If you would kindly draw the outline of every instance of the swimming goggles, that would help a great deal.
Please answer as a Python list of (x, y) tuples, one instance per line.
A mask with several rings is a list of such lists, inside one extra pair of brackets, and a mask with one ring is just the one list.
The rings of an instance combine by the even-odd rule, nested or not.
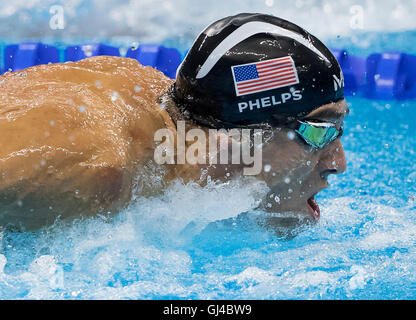
[(322, 148), (327, 145), (334, 140), (342, 135), (343, 128), (337, 129), (335, 123), (329, 123), (305, 121), (299, 121), (298, 119), (299, 127), (295, 131), (300, 135), (305, 142), (315, 148)]

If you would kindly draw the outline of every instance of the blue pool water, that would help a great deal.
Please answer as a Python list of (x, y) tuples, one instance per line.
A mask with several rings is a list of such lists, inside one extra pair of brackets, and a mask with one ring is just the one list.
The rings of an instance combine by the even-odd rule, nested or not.
[[(0, 299), (279, 299), (416, 299), (416, 136), (416, 101), (375, 101), (356, 96), (347, 98), (351, 111), (345, 122), (345, 132), (342, 140), (346, 154), (348, 169), (344, 175), (329, 177), (330, 187), (316, 196), (321, 208), (321, 218), (317, 225), (303, 227), (293, 239), (282, 239), (272, 231), (263, 229), (254, 220), (262, 213), (252, 210), (268, 189), (262, 184), (250, 181), (236, 181), (226, 184), (210, 184), (206, 189), (193, 184), (185, 185), (178, 182), (166, 191), (164, 195), (149, 199), (135, 198), (127, 209), (112, 217), (98, 217), (74, 221), (70, 226), (58, 223), (54, 226), (34, 232), (19, 233), (9, 229), (0, 230)], [(354, 37), (329, 38), (326, 42), (333, 47), (347, 47), (353, 54), (362, 55), (381, 50), (403, 50), (409, 53), (415, 53), (415, 32), (383, 33), (375, 32)], [(178, 39), (165, 40), (173, 44), (181, 44)]]

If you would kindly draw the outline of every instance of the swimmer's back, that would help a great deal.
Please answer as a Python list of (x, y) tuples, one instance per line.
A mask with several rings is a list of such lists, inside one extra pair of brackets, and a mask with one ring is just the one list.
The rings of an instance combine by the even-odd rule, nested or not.
[(148, 67), (141, 66), (136, 60), (117, 57), (99, 56), (72, 63), (37, 66), (13, 73), (8, 73), (0, 77), (0, 225), (9, 221), (20, 222), (24, 225), (35, 226), (53, 222), (57, 215), (65, 216), (92, 210), (109, 211), (126, 201), (130, 194), (133, 175), (139, 162), (143, 161), (147, 150), (153, 149), (153, 132), (159, 128), (164, 127), (169, 120), (156, 101), (173, 82), (160, 72)]

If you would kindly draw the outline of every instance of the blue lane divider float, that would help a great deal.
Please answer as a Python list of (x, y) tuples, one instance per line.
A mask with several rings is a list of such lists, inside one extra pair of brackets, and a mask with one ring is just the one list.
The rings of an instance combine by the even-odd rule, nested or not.
[(349, 55), (347, 51), (343, 49), (338, 49), (332, 50), (334, 55), (337, 59), (343, 71), (345, 87), (344, 86), (344, 91), (346, 95), (354, 95), (365, 85), (366, 77), (365, 78), (366, 70), (366, 60), (362, 58)]
[[(375, 53), (365, 57), (350, 55), (346, 49), (331, 49), (339, 62), (344, 74), (345, 90), (345, 95), (361, 95), (373, 99), (411, 99), (416, 98), (416, 56), (398, 52)], [(36, 42), (24, 42), (6, 46), (4, 53), (4, 71), (18, 71), (35, 65), (60, 62), (59, 51), (56, 47)], [(156, 44), (142, 44), (137, 48), (131, 48), (127, 51), (126, 56), (137, 60), (145, 66), (151, 66), (161, 71), (170, 78), (175, 78), (176, 70), (180, 64), (182, 59), (178, 50), (174, 48), (169, 48)], [(92, 56), (103, 55), (120, 56), (120, 48), (108, 46), (100, 43), (88, 43), (75, 46), (68, 46), (64, 51), (64, 61), (77, 61)]]
[(372, 54), (367, 59), (367, 88), (365, 95), (373, 98), (386, 99), (393, 97), (399, 99), (412, 98), (416, 97), (415, 75), (416, 57), (400, 53), (384, 53), (380, 54)]
[(155, 44), (142, 44), (136, 49), (131, 47), (127, 52), (126, 56), (138, 60), (142, 65), (147, 66), (151, 66), (161, 71), (166, 75), (171, 78), (175, 78), (176, 74), (176, 70), (181, 62), (181, 58), (180, 54), (178, 50), (173, 48), (168, 48)]
[(345, 49), (341, 50), (333, 49), (332, 51), (339, 62), (344, 74), (345, 88), (345, 94), (350, 95), (361, 94), (366, 97), (374, 99), (409, 99), (416, 98), (416, 56), (396, 52), (372, 54), (366, 58), (362, 58), (350, 55)]
[(16, 71), (24, 69), (31, 66), (43, 64), (54, 63), (59, 62), (59, 51), (55, 47), (44, 44), (37, 42), (24, 42), (19, 44), (14, 45), (10, 45), (6, 47), (4, 56), (4, 60), (5, 71)]
[(108, 46), (98, 43), (89, 43), (91, 44), (86, 44), (75, 46), (70, 46), (65, 49), (65, 61), (77, 61), (93, 56), (105, 55), (114, 56), (120, 56), (119, 48)]

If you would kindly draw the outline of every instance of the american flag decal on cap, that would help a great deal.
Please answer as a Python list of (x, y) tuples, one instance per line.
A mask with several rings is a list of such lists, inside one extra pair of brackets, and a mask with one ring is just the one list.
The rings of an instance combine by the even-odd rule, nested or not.
[(288, 56), (259, 62), (233, 66), (231, 68), (232, 70), (234, 83), (237, 96), (246, 95), (292, 85), (299, 83), (298, 75), (292, 57)]

